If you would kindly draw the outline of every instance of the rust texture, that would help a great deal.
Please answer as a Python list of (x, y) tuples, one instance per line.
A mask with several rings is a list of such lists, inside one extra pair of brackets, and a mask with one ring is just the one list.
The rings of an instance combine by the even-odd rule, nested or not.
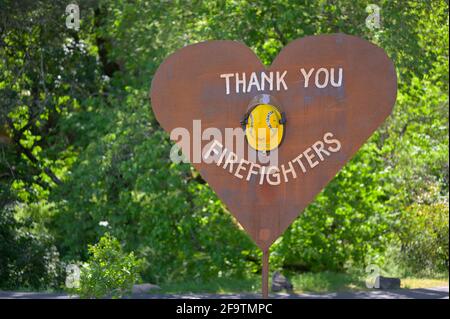
[[(330, 131), (341, 144), (340, 150), (322, 161), (316, 157), (318, 165), (304, 172), (297, 170), (297, 177), (277, 185), (259, 184), (256, 176), (249, 180), (238, 178), (219, 166), (202, 162), (193, 164), (238, 221), (262, 250), (267, 251), (272, 244), (358, 150), (391, 112), (396, 99), (397, 79), (394, 65), (383, 50), (370, 42), (356, 37), (342, 34), (303, 37), (290, 43), (281, 51), (270, 66), (266, 68), (252, 51), (243, 43), (232, 41), (208, 41), (184, 47), (168, 57), (160, 66), (153, 79), (150, 96), (153, 110), (159, 123), (168, 132), (177, 127), (184, 127), (193, 134), (193, 119), (202, 120), (202, 129), (216, 127), (222, 130), (223, 137), (225, 128), (240, 128), (240, 121), (253, 97), (259, 94), (266, 93), (276, 98), (287, 117), (287, 122), (284, 140), (278, 151), (279, 165), (287, 164), (318, 141), (323, 140), (324, 134)], [(250, 92), (226, 94), (224, 80), (220, 74), (263, 72), (287, 72), (285, 80), (289, 90), (271, 90), (258, 91), (254, 86)], [(328, 68), (343, 69), (342, 86), (318, 88), (313, 85), (313, 75), (307, 88), (300, 69), (318, 68)], [(210, 142), (204, 141), (202, 146)]]

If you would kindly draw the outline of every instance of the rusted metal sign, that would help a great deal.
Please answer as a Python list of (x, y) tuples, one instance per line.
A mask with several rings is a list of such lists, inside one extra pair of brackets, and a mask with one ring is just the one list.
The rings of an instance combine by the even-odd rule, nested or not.
[[(391, 112), (396, 99), (397, 83), (394, 65), (382, 49), (364, 39), (342, 34), (307, 37), (293, 41), (282, 50), (270, 66), (266, 68), (249, 48), (240, 42), (230, 41), (209, 41), (185, 47), (172, 54), (161, 64), (154, 77), (151, 90), (151, 103), (157, 119), (161, 125), (182, 148), (183, 152), (264, 253), (355, 153)], [(274, 123), (283, 128), (282, 137), (273, 139), (278, 143), (271, 152), (259, 151), (255, 145), (236, 152), (236, 144), (255, 144), (259, 137), (251, 141), (251, 130), (259, 123), (266, 126), (267, 136), (271, 135)], [(255, 105), (270, 105), (259, 108), (266, 113), (266, 123), (254, 119)], [(189, 133), (189, 144), (182, 140), (182, 132)], [(235, 138), (229, 138), (231, 128), (235, 130)], [(238, 130), (248, 133), (243, 140)], [(269, 156), (274, 156), (267, 165)]]

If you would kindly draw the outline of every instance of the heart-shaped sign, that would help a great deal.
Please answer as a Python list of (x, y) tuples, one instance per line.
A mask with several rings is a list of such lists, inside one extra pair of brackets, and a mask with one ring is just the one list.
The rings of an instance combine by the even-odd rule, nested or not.
[[(382, 49), (367, 41), (356, 37), (342, 34), (307, 37), (293, 41), (280, 52), (270, 67), (266, 68), (249, 48), (240, 42), (230, 41), (208, 41), (185, 47), (171, 55), (161, 64), (154, 77), (151, 90), (151, 103), (157, 119), (167, 132), (179, 132), (170, 136), (182, 146), (183, 152), (261, 249), (266, 252), (270, 246), (284, 231), (355, 153), (391, 112), (396, 99), (397, 83), (394, 65)], [(262, 156), (253, 159), (251, 147), (247, 154), (232, 157), (233, 151), (229, 149), (230, 142), (218, 141), (218, 136), (208, 129), (216, 128), (226, 141), (227, 129), (246, 130), (246, 125), (241, 122), (249, 112), (249, 104), (254, 106), (255, 97), (259, 104), (267, 105), (267, 125), (272, 128), (271, 123), (285, 125), (282, 141), (273, 153), (277, 155), (277, 165), (267, 166), (261, 163), (261, 158), (270, 154), (253, 150), (254, 154)], [(182, 132), (189, 134), (189, 144), (181, 143)], [(278, 122), (281, 115), (285, 116), (285, 122)], [(195, 146), (196, 142), (201, 145), (201, 153)], [(273, 104), (279, 111), (269, 111)], [(275, 123), (271, 116), (278, 114)], [(246, 146), (250, 140), (245, 139)]]

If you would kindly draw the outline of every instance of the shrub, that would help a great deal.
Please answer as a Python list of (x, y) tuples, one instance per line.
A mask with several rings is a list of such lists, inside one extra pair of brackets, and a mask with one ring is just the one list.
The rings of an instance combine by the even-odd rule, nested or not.
[(131, 292), (132, 286), (140, 280), (139, 272), (141, 267), (142, 261), (136, 258), (133, 252), (126, 254), (123, 250), (118, 240), (107, 233), (98, 241), (97, 245), (89, 245), (88, 249), (90, 256), (87, 262), (83, 264), (80, 275), (80, 285), (75, 291), (79, 294), (81, 298), (95, 298), (110, 297), (117, 298)]
[(401, 236), (401, 257), (407, 266), (408, 270), (413, 273), (427, 275), (439, 273), (448, 273), (449, 261), (449, 209), (448, 202), (440, 202), (442, 203), (422, 204), (415, 204), (408, 208), (405, 215), (405, 230)]

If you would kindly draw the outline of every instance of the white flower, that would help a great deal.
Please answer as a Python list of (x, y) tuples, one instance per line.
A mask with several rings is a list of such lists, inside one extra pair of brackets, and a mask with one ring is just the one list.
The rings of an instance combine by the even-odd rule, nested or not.
[(100, 226), (107, 227), (109, 226), (109, 223), (106, 221), (100, 221), (99, 224)]

